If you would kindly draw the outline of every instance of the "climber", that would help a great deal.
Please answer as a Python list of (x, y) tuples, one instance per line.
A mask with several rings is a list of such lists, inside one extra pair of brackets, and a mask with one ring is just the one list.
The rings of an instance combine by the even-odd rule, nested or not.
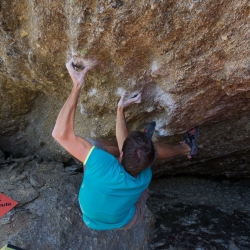
[(189, 132), (185, 138), (185, 143), (178, 145), (171, 145), (163, 143), (152, 143), (151, 139), (155, 126), (154, 122), (150, 123), (144, 132), (136, 131), (129, 134), (128, 131), (124, 114), (124, 109), (132, 104), (141, 102), (141, 94), (129, 99), (125, 99), (125, 93), (123, 93), (118, 103), (116, 127), (116, 136), (117, 142), (100, 140), (86, 139), (76, 135), (74, 132), (74, 121), (75, 113), (80, 91), (84, 83), (85, 76), (88, 71), (94, 67), (89, 63), (81, 72), (75, 71), (72, 58), (66, 64), (67, 69), (71, 77), (73, 83), (73, 87), (70, 95), (59, 113), (52, 135), (59, 144), (80, 161), (84, 163), (84, 176), (79, 195), (79, 202), (83, 216), (83, 220), (88, 227), (98, 230), (123, 229), (128, 229), (137, 225), (142, 219), (148, 194), (148, 186), (152, 177), (152, 172), (150, 168), (157, 155), (157, 159), (167, 159), (175, 156), (186, 155), (190, 157), (197, 152), (196, 141), (198, 134), (198, 128), (195, 128)]

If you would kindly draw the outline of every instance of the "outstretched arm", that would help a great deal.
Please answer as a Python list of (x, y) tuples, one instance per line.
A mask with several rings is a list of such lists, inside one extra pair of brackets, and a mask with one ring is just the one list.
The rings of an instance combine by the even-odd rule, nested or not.
[(125, 118), (124, 111), (125, 107), (126, 107), (133, 103), (140, 103), (141, 101), (141, 93), (136, 96), (136, 97), (125, 100), (126, 91), (121, 96), (121, 98), (118, 104), (117, 112), (116, 129), (116, 136), (118, 144), (119, 151), (121, 152), (122, 150), (123, 144), (128, 135), (128, 131)]
[(85, 75), (92, 67), (86, 67), (83, 71), (79, 72), (75, 71), (72, 65), (73, 61), (72, 59), (67, 62), (66, 66), (69, 73), (71, 77), (73, 83), (73, 87), (71, 93), (68, 98), (61, 110), (56, 121), (56, 123), (52, 133), (52, 135), (57, 142), (71, 154), (78, 159), (83, 162), (84, 162), (86, 158), (88, 153), (92, 146), (89, 142), (84, 139), (80, 137), (75, 135), (74, 130), (74, 124), (75, 112), (80, 92), (84, 82)]

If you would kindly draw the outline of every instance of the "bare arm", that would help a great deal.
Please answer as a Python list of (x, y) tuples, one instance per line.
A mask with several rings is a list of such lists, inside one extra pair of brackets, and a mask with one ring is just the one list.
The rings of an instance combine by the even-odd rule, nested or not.
[(120, 102), (119, 100), (117, 111), (116, 130), (116, 136), (118, 144), (119, 151), (121, 152), (122, 150), (123, 144), (128, 135), (128, 131), (126, 123), (126, 121), (124, 113), (124, 108), (128, 106), (133, 103), (140, 103), (141, 101), (141, 93), (136, 96), (136, 97), (125, 100), (125, 96), (126, 92), (124, 92), (121, 97)]
[(117, 109), (117, 113), (116, 130), (116, 136), (118, 144), (119, 151), (121, 152), (122, 150), (123, 143), (127, 137), (128, 135), (128, 131), (125, 118), (123, 107), (118, 107)]
[(75, 71), (72, 65), (72, 58), (66, 65), (66, 66), (71, 77), (73, 83), (73, 87), (71, 93), (68, 98), (61, 110), (56, 121), (56, 123), (52, 133), (52, 135), (59, 144), (75, 157), (81, 161), (84, 162), (86, 158), (88, 153), (92, 146), (89, 142), (79, 136), (75, 135), (74, 130), (74, 121), (76, 108), (81, 88), (83, 86), (85, 75), (92, 67), (86, 67), (83, 71), (79, 72)]

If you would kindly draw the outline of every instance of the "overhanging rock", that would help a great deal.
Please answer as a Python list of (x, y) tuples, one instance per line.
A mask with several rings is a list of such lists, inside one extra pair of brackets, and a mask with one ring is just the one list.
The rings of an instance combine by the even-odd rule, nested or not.
[[(249, 130), (250, 94), (250, 41), (249, 0), (168, 1), (160, 1), (85, 0), (45, 1), (25, 0), (21, 1), (15, 0), (10, 1), (2, 0), (0, 4), (0, 17), (1, 21), (0, 34), (0, 149), (17, 157), (33, 154), (43, 159), (66, 161), (71, 157), (55, 143), (51, 135), (57, 116), (71, 90), (72, 85), (65, 64), (72, 55), (76, 54), (86, 59), (94, 57), (99, 61), (98, 67), (88, 73), (76, 112), (75, 131), (83, 137), (103, 138), (108, 139), (115, 138), (115, 123), (117, 102), (122, 91), (127, 90), (129, 95), (142, 90), (142, 103), (129, 108), (127, 114), (129, 129), (136, 129), (140, 124), (155, 120), (158, 136), (157, 140), (166, 139), (166, 136), (179, 135), (196, 125), (203, 125), (201, 142), (205, 150), (200, 163), (230, 154), (244, 152), (248, 143), (241, 143), (234, 135)], [(227, 134), (231, 135), (231, 145), (237, 145), (237, 151), (224, 142)], [(180, 161), (178, 166), (186, 168), (186, 161)], [(202, 139), (211, 136), (216, 139), (212, 142)], [(225, 123), (225, 131), (215, 129)], [(214, 147), (216, 145), (216, 152), (212, 154)], [(237, 126), (232, 126), (236, 120)]]

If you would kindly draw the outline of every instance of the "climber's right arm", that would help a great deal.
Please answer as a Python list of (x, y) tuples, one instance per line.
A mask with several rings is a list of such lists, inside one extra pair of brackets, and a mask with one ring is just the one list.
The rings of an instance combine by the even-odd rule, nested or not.
[(52, 135), (57, 142), (71, 154), (78, 159), (83, 162), (84, 162), (92, 146), (90, 143), (83, 138), (78, 136), (74, 132), (74, 121), (76, 108), (81, 88), (84, 82), (85, 75), (90, 68), (86, 67), (83, 71), (79, 72), (75, 71), (72, 65), (72, 58), (66, 65), (70, 75), (73, 83), (73, 87), (71, 93), (62, 108), (57, 118), (55, 126), (53, 130)]

